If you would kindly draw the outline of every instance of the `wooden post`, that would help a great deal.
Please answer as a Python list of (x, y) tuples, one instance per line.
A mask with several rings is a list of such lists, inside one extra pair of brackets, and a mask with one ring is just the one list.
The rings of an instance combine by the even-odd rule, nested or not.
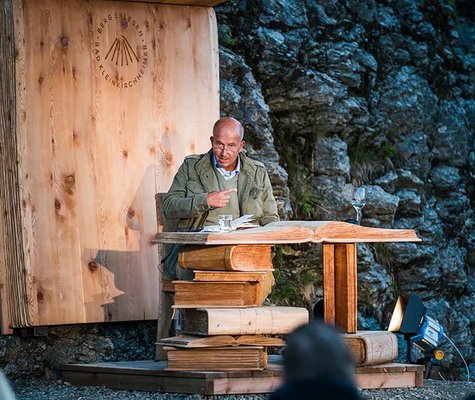
[(324, 316), (325, 322), (334, 326), (335, 324), (335, 273), (334, 250), (335, 244), (327, 244), (323, 243), (323, 275), (324, 279), (323, 283), (324, 287)]
[(336, 244), (327, 244), (323, 243), (323, 250), (324, 295), (324, 303), (325, 321), (346, 333), (356, 333), (357, 327), (357, 276), (356, 243)]
[[(159, 291), (159, 310), (157, 330), (157, 340), (169, 336), (173, 314), (172, 308), (173, 304), (174, 288), (171, 280), (164, 277), (162, 266), (160, 266)], [(157, 223), (158, 232), (169, 231), (175, 231), (177, 228), (177, 220), (169, 220), (164, 217), (161, 211), (165, 193), (158, 193), (155, 195)], [(160, 244), (158, 247), (159, 261), (167, 254), (171, 246), (164, 244)], [(166, 360), (166, 352), (161, 348), (163, 347), (157, 345), (155, 359), (157, 361)]]
[[(171, 281), (165, 279), (161, 273), (160, 282), (160, 308), (158, 318), (157, 335), (157, 339), (168, 337), (170, 331), (173, 314), (172, 305), (173, 307), (173, 294)], [(157, 345), (156, 348), (155, 361), (167, 360), (166, 353), (162, 347)]]
[[(18, 189), (19, 174), (17, 152), (18, 145), (16, 136), (17, 122), (15, 113), (16, 95), (14, 25), (14, 19), (13, 0), (3, 1), (0, 11), (0, 54), (2, 61), (2, 67), (0, 75), (0, 87), (2, 98), (0, 105), (0, 151), (2, 161), (0, 167), (0, 210), (1, 214), (0, 231), (0, 328), (1, 334), (9, 334), (13, 333), (10, 322), (12, 318), (21, 319), (27, 322), (31, 321), (27, 305), (30, 300), (27, 293), (27, 282), (26, 277), (23, 273), (25, 266), (21, 220), (20, 204)], [(21, 299), (21, 303), (15, 308), (11, 302), (11, 298)]]

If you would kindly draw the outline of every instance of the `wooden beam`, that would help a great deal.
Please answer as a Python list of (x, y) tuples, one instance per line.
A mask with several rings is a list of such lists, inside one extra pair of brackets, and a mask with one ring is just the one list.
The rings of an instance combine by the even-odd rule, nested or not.
[[(88, 364), (73, 364), (61, 366), (64, 380), (74, 385), (85, 386), (105, 386), (111, 388), (130, 390), (141, 390), (209, 395), (230, 394), (271, 393), (284, 381), (284, 370), (280, 356), (269, 356), (268, 368), (262, 371), (242, 371), (228, 372), (194, 371), (181, 372), (165, 371), (166, 362), (155, 362), (151, 360), (124, 362), (107, 362)], [(422, 376), (425, 367), (420, 365), (390, 363), (374, 366), (357, 368), (354, 375), (355, 381), (358, 387), (364, 389), (408, 387), (423, 387)]]
[(165, 371), (166, 362), (156, 362), (148, 360), (147, 361), (115, 362), (84, 364), (78, 364), (62, 365), (62, 371), (64, 380), (79, 386), (105, 386), (111, 388), (131, 390), (141, 390), (209, 395), (232, 394), (265, 393), (273, 392), (283, 381), (283, 367), (279, 365), (274, 365), (264, 371), (240, 371), (224, 372), (202, 371)]
[(402, 387), (423, 387), (423, 375), (425, 367), (421, 365), (389, 363), (378, 365), (361, 367), (357, 368), (354, 377), (358, 388), (367, 389), (399, 388)]
[(327, 244), (323, 243), (323, 270), (324, 302), (324, 316), (325, 322), (335, 327), (335, 269), (334, 252), (335, 244)]
[(357, 325), (356, 313), (357, 309), (356, 248), (356, 243), (340, 244), (327, 244), (323, 243), (323, 250), (324, 297), (324, 314), (325, 321), (345, 333), (356, 333)]
[[(173, 292), (165, 290), (166, 286), (164, 282), (163, 278), (160, 278), (160, 284), (161, 288), (160, 293), (159, 312), (157, 324), (157, 339), (164, 338), (169, 336), (173, 315), (172, 304), (173, 306)], [(155, 360), (159, 361), (166, 360), (166, 353), (161, 346), (156, 346)], [(171, 287), (174, 285), (170, 283)]]
[(356, 273), (357, 269), (356, 250), (356, 243), (348, 244), (335, 244), (335, 326), (347, 333), (356, 333), (357, 327), (357, 288)]

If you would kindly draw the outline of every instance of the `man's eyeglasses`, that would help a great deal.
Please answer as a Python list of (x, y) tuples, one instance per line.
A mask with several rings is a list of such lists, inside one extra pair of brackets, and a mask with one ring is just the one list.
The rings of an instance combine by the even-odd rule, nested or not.
[(226, 150), (229, 152), (236, 152), (238, 148), (238, 145), (234, 143), (229, 143), (231, 144), (226, 145), (223, 143), (218, 141), (214, 141), (213, 143), (213, 147), (222, 151)]

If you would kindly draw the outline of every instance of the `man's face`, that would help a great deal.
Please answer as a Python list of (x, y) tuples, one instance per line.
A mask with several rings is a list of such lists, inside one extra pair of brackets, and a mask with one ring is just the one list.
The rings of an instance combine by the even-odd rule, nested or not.
[(241, 140), (239, 129), (233, 124), (223, 124), (217, 130), (211, 138), (212, 150), (219, 164), (228, 171), (232, 171), (236, 165), (239, 152), (243, 149), (245, 142)]

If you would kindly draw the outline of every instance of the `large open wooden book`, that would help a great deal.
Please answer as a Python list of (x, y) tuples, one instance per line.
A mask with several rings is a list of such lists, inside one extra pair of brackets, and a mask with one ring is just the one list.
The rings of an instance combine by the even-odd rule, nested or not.
[(175, 292), (174, 307), (178, 308), (217, 307), (241, 307), (260, 306), (269, 294), (271, 289), (268, 285), (262, 285), (258, 282), (207, 282), (173, 281), (175, 288)]
[(288, 334), (298, 327), (308, 323), (309, 317), (307, 309), (295, 307), (253, 307), (251, 308), (209, 308), (187, 309), (180, 310), (183, 316), (184, 326), (184, 332), (188, 334), (197, 335), (245, 335), (268, 334)]
[(247, 335), (233, 336), (229, 335), (207, 336), (180, 335), (178, 336), (160, 339), (156, 343), (162, 346), (165, 346), (181, 348), (195, 348), (218, 347), (241, 346), (239, 345), (248, 346), (268, 346), (281, 347), (285, 345), (285, 343), (281, 338), (258, 335)]
[(261, 370), (267, 367), (267, 354), (263, 347), (251, 346), (240, 346), (236, 347), (198, 348), (190, 348), (180, 349), (172, 347), (163, 347), (167, 354), (168, 365), (164, 370), (173, 371), (228, 371)]
[(396, 359), (398, 355), (398, 345), (396, 335), (391, 332), (385, 331), (360, 331), (354, 334), (342, 334), (343, 339), (353, 357), (354, 361), (357, 366), (364, 366), (375, 365), (390, 362)]
[(206, 270), (210, 271), (215, 270), (243, 271), (267, 271), (272, 269), (271, 245), (240, 245), (238, 246), (183, 246), (180, 250), (178, 257), (179, 266), (185, 269), (202, 270)]
[(367, 242), (396, 242), (421, 241), (412, 229), (387, 229), (366, 227), (339, 221), (281, 221), (271, 223), (262, 227), (252, 228), (228, 232), (163, 232), (157, 233), (152, 243), (184, 243), (201, 245), (212, 244), (268, 244), (313, 242), (318, 243), (344, 243)]

